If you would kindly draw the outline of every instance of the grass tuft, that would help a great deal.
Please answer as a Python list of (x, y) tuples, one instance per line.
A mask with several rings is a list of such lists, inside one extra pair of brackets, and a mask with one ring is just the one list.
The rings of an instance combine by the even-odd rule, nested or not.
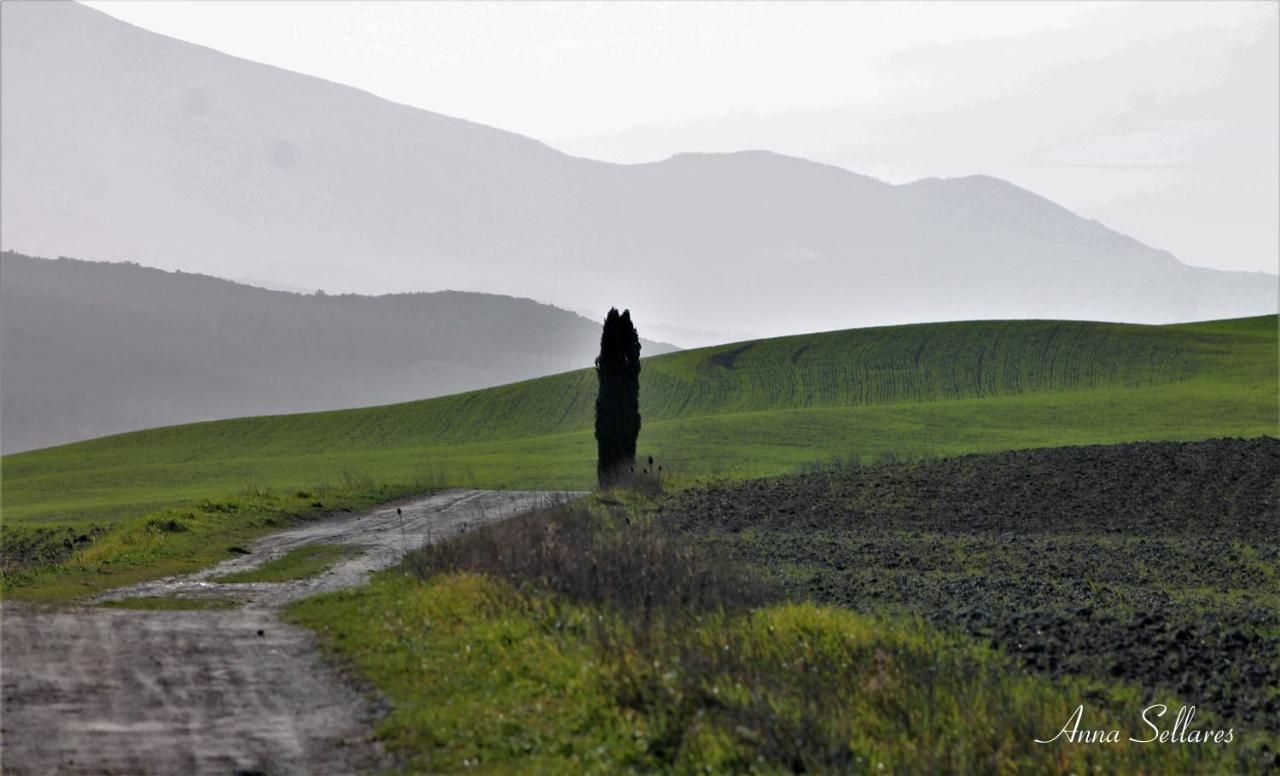
[(359, 548), (347, 545), (312, 544), (297, 548), (276, 559), (269, 561), (254, 569), (216, 577), (213, 581), (223, 583), (273, 583), (312, 578), (321, 574), (338, 562), (359, 554)]
[(169, 611), (183, 611), (216, 610), (233, 608), (238, 605), (234, 600), (222, 597), (181, 598), (183, 597), (146, 596), (117, 599), (103, 602), (98, 605), (105, 607), (136, 610)]

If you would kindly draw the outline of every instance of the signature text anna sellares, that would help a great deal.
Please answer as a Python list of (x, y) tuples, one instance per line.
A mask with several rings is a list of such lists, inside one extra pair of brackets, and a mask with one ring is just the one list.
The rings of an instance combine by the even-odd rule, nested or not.
[(1171, 719), (1165, 717), (1169, 710), (1165, 704), (1154, 704), (1144, 709), (1141, 714), (1142, 730), (1136, 734), (1126, 736), (1120, 729), (1090, 728), (1084, 722), (1084, 706), (1079, 704), (1056, 734), (1046, 739), (1034, 739), (1039, 744), (1046, 744), (1061, 740), (1072, 743), (1120, 743), (1125, 741), (1137, 743), (1190, 744), (1230, 744), (1234, 737), (1234, 729), (1219, 730), (1197, 729), (1190, 727), (1196, 715), (1196, 706), (1182, 706)]

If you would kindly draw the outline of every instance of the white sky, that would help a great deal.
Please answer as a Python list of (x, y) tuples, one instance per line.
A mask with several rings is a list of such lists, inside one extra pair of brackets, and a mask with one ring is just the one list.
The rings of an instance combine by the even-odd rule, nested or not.
[(1273, 2), (1007, 3), (435, 3), (417, 2), (92, 0), (86, 4), (143, 27), (239, 56), (359, 87), (389, 99), (529, 135), (574, 154), (621, 162), (650, 161), (679, 152), (763, 148), (824, 161), (894, 182), (979, 173), (1001, 176), (1197, 265), (1277, 272), (1280, 245), (1280, 6)]

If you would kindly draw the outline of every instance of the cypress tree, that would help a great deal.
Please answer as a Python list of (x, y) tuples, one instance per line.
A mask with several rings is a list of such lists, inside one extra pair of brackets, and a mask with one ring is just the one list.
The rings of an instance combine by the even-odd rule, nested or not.
[(628, 309), (619, 314), (616, 308), (611, 308), (604, 323), (600, 353), (595, 362), (598, 390), (595, 408), (595, 433), (598, 451), (597, 474), (600, 485), (606, 485), (634, 460), (637, 440), (641, 424), (638, 402), (639, 397), (640, 345), (638, 334), (631, 321)]

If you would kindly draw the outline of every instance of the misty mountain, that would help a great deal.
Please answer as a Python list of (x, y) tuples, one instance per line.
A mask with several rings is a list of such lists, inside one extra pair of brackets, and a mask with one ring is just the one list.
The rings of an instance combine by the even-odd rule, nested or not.
[(894, 186), (847, 170), (765, 152), (681, 155), (652, 164), (618, 165), (571, 157), (530, 138), (390, 102), (349, 87), (239, 59), (139, 29), (74, 3), (28, 2), (2, 5), (1, 148), (5, 172), (0, 187), (4, 247), (32, 253), (89, 256), (330, 291), (376, 292), (460, 288), (539, 298), (573, 309), (628, 305), (638, 317), (688, 329), (772, 334), (906, 321), (1015, 317), (1165, 322), (1275, 312), (1277, 276), (1195, 268), (1001, 180), (979, 176)]
[[(303, 295), (262, 289), (201, 275), (168, 272), (129, 264), (40, 259), (7, 252), (0, 255), (0, 441), (4, 453), (148, 427), (208, 419), (381, 404), (458, 392), (589, 366), (598, 352), (601, 323), (531, 300), (484, 294), (447, 292), (368, 296)], [(672, 347), (644, 340), (643, 355), (669, 352)]]

